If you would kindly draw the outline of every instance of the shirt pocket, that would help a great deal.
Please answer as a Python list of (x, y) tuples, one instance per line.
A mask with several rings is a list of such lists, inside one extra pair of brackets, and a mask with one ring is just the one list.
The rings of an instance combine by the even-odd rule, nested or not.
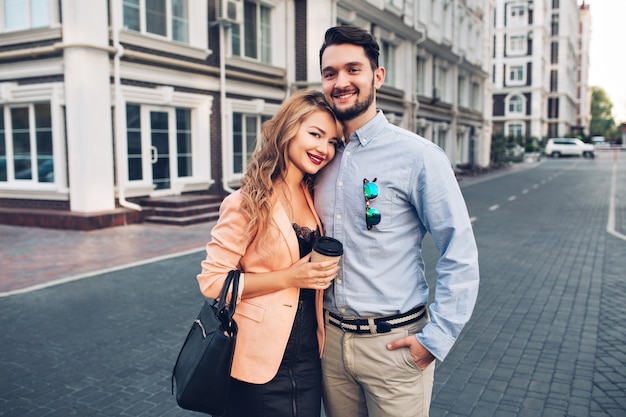
[(381, 214), (381, 221), (378, 227), (386, 229), (391, 226), (395, 215), (396, 215), (397, 205), (400, 200), (400, 196), (397, 189), (382, 182), (379, 186), (379, 196), (375, 199), (370, 201), (370, 206), (378, 209)]

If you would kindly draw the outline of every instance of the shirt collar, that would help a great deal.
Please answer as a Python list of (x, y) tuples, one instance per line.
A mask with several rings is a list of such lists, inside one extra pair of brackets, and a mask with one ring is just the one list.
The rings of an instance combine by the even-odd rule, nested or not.
[(374, 140), (385, 127), (389, 123), (384, 115), (382, 110), (377, 110), (376, 116), (367, 123), (357, 130), (350, 135), (350, 141), (357, 140), (360, 142), (361, 146), (366, 146), (370, 142)]

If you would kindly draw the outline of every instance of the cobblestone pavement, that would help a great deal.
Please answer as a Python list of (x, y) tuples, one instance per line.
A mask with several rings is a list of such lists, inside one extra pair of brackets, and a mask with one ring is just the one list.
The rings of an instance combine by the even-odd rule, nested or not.
[(604, 154), (594, 160), (547, 160), (535, 169), (489, 182), (489, 187), (475, 186), (463, 189), (473, 217), (481, 261), (481, 287), (474, 315), (448, 358), (437, 370), (432, 416), (626, 416), (626, 297), (626, 153)]
[[(543, 161), (526, 170), (514, 170), (460, 180), (474, 223), (481, 259), (481, 289), (475, 313), (449, 357), (437, 367), (432, 412), (433, 417), (472, 416), (626, 416), (626, 273), (626, 154), (601, 154), (594, 161), (568, 159)], [(186, 332), (202, 301), (195, 278), (213, 222), (189, 227), (138, 225), (86, 232), (0, 226), (0, 416), (185, 416), (200, 415), (178, 409), (169, 391), (171, 368)], [(427, 245), (424, 252), (431, 277), (435, 250)]]

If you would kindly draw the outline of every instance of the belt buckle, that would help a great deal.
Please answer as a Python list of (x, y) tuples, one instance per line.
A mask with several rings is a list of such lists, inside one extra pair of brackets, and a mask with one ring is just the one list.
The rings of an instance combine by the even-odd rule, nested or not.
[(345, 325), (344, 321), (344, 317), (342, 315), (339, 321), (339, 327), (344, 333), (348, 331), (344, 326)]

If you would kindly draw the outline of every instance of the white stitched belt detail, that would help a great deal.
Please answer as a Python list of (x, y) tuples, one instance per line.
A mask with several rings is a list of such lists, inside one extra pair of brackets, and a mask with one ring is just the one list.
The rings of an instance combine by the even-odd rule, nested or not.
[(346, 319), (331, 312), (327, 312), (327, 319), (329, 323), (345, 331), (359, 334), (368, 333), (384, 333), (389, 332), (393, 328), (399, 327), (419, 320), (425, 316), (425, 310), (424, 306), (420, 306), (406, 313), (383, 317), (371, 318), (362, 318)]

